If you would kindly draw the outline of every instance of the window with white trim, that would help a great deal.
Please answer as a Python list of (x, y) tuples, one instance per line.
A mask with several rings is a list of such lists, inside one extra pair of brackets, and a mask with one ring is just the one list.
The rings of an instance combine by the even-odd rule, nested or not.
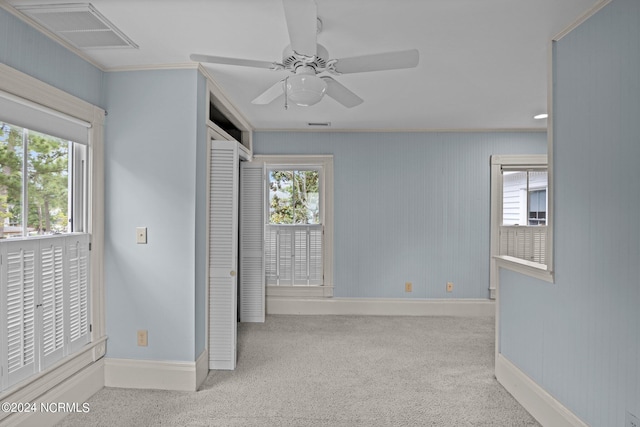
[(84, 193), (86, 177), (86, 149), (84, 145), (4, 122), (0, 119), (0, 239), (58, 234), (80, 231), (84, 231)]
[(265, 264), (267, 285), (314, 286), (323, 285), (323, 220), (322, 209), (323, 201), (321, 197), (322, 166), (311, 166), (296, 168), (281, 166), (267, 167), (268, 205), (268, 213), (265, 237)]
[(333, 222), (332, 194), (333, 172), (333, 157), (329, 155), (319, 156), (262, 156), (254, 156), (253, 162), (261, 162), (264, 166), (265, 216), (264, 220), (265, 228), (264, 241), (265, 281), (267, 288), (267, 296), (315, 296), (324, 297), (333, 295), (333, 254)]
[(491, 159), (491, 254), (490, 290), (494, 290), (497, 277), (497, 264), (552, 282), (550, 260), (552, 247), (549, 235), (551, 216), (549, 193), (549, 180), (546, 155), (494, 155)]
[(87, 161), (90, 124), (0, 90), (0, 205), (0, 391), (6, 390), (46, 369), (76, 352), (91, 341), (90, 237), (88, 233), (88, 172)]

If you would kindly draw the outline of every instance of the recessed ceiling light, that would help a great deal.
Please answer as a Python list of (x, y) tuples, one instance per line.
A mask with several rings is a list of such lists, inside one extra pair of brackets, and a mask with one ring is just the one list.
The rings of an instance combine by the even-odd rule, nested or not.
[(535, 116), (534, 115), (534, 119), (539, 120), (548, 118), (548, 114), (546, 113), (542, 113), (544, 114), (539, 114)]

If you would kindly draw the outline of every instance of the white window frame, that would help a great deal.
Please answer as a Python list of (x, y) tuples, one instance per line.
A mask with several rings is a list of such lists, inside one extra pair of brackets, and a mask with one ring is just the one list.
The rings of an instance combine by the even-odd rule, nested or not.
[[(269, 170), (277, 169), (294, 170), (301, 170), (319, 168), (321, 169), (319, 188), (321, 203), (321, 215), (324, 228), (323, 251), (323, 272), (324, 276), (323, 285), (319, 286), (266, 286), (266, 297), (332, 297), (334, 285), (333, 278), (333, 232), (334, 228), (333, 207), (333, 155), (254, 155), (253, 161), (265, 164), (265, 174)], [(268, 220), (268, 213), (267, 206), (269, 198), (268, 193), (267, 177), (265, 175), (265, 225)]]
[[(67, 235), (71, 233), (84, 233), (87, 229), (87, 184), (88, 180), (87, 167), (87, 156), (88, 148), (85, 144), (72, 141), (67, 141), (68, 153), (68, 179), (67, 188), (68, 194), (67, 211), (67, 216), (69, 223), (69, 231), (60, 234)], [(28, 218), (29, 208), (28, 197), (29, 195), (27, 174), (24, 172), (28, 169), (27, 158), (23, 153), (23, 170), (21, 208), (22, 215), (20, 222), (22, 230), (22, 234), (11, 238), (11, 240), (40, 238), (55, 233), (47, 233), (40, 235), (28, 235)], [(22, 147), (24, 153), (28, 153), (28, 139), (27, 135), (31, 132), (37, 133), (56, 138), (54, 135), (50, 135), (35, 131), (29, 128), (9, 123), (13, 126), (23, 129), (24, 134)]]
[[(55, 388), (90, 365), (98, 362), (102, 365), (102, 359), (106, 352), (106, 341), (104, 315), (103, 251), (104, 243), (104, 198), (103, 133), (105, 113), (102, 109), (8, 66), (0, 63), (0, 90), (62, 115), (89, 123), (86, 169), (87, 177), (84, 203), (87, 207), (84, 232), (90, 235), (91, 242), (90, 261), (90, 318), (91, 330), (89, 343), (46, 369), (0, 392), (0, 399), (4, 402), (25, 402), (34, 401), (48, 391)], [(0, 413), (0, 425), (9, 417), (17, 423), (29, 414)], [(35, 242), (39, 238), (29, 238)]]
[[(553, 238), (552, 234), (553, 218), (553, 210), (551, 192), (551, 173), (549, 169), (547, 155), (492, 155), (491, 160), (491, 229), (490, 252), (490, 298), (495, 298), (498, 268), (505, 268), (552, 283), (554, 279), (553, 270)], [(549, 181), (547, 196), (547, 232), (545, 252), (547, 261), (545, 265), (510, 256), (499, 255), (500, 236), (499, 232), (502, 220), (503, 208), (502, 204), (503, 178), (502, 171), (503, 167), (519, 167), (531, 166), (546, 167), (548, 171)]]

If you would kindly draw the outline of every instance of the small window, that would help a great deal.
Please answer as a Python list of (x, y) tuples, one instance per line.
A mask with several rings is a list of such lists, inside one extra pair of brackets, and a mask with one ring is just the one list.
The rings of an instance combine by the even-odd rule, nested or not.
[(269, 170), (269, 224), (320, 224), (320, 199), (319, 182), (320, 173), (318, 169), (308, 170), (278, 170)]
[(542, 169), (538, 168), (530, 170), (523, 169), (514, 171), (509, 168), (502, 169), (503, 176), (502, 183), (502, 225), (517, 226), (542, 225), (546, 225), (548, 175), (546, 169)]
[(547, 191), (546, 189), (542, 190), (533, 190), (529, 192), (528, 225), (546, 225), (546, 207), (547, 203), (546, 199)]
[(491, 254), (490, 283), (491, 296), (494, 296), (497, 278), (497, 263), (505, 267), (549, 281), (553, 281), (551, 263), (552, 259), (551, 216), (549, 193), (549, 178), (546, 155), (496, 155), (491, 158)]
[(85, 146), (63, 139), (4, 122), (0, 122), (0, 239), (68, 233), (74, 231), (83, 231), (84, 191)]
[(262, 187), (264, 198), (264, 247), (265, 291), (267, 297), (333, 297), (333, 155), (255, 155), (252, 163), (262, 165), (264, 181)]

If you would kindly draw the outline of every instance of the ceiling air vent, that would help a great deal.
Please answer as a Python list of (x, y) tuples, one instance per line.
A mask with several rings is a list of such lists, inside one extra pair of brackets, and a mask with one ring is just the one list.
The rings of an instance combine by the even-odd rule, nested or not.
[(17, 9), (47, 29), (79, 49), (106, 48), (139, 48), (136, 44), (127, 37), (102, 15), (90, 3), (68, 3), (55, 5), (39, 5), (17, 6)]

